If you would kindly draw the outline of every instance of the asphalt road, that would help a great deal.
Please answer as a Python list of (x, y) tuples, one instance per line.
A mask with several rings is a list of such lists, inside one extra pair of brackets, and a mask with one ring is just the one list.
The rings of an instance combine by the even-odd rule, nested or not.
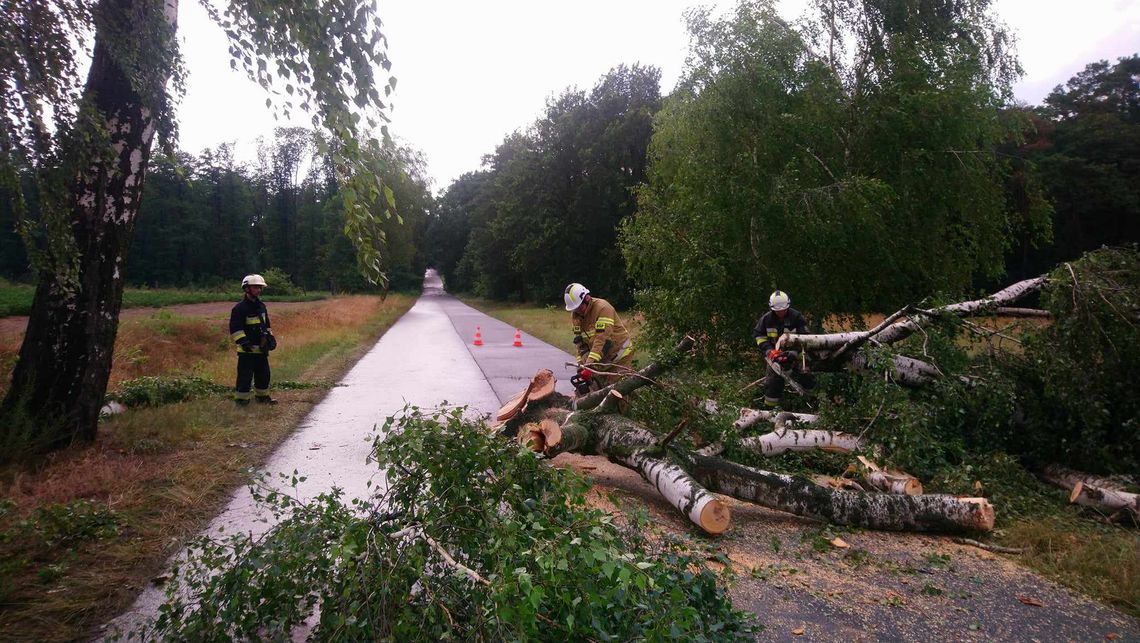
[[(311, 498), (336, 486), (349, 498), (368, 495), (368, 482), (379, 483), (382, 473), (367, 463), (375, 427), (410, 405), (423, 408), (467, 406), (472, 417), (493, 413), (512, 395), (525, 388), (534, 373), (543, 368), (552, 368), (559, 379), (557, 390), (566, 394), (572, 391), (563, 363), (574, 360), (570, 355), (524, 333), (521, 347), (513, 346), (515, 329), (465, 305), (444, 291), (439, 276), (430, 270), (426, 276), (423, 295), (307, 416), (297, 431), (271, 455), (263, 470), (271, 476), (279, 473), (294, 474), (307, 478), (296, 487), (300, 497)], [(269, 529), (268, 516), (257, 507), (248, 488), (241, 488), (206, 530), (207, 534), (246, 532), (258, 535)], [(106, 632), (130, 631), (154, 616), (164, 597), (162, 589), (151, 586), (144, 590), (130, 610), (107, 626)], [(473, 345), (477, 327), (481, 333), (483, 346)]]

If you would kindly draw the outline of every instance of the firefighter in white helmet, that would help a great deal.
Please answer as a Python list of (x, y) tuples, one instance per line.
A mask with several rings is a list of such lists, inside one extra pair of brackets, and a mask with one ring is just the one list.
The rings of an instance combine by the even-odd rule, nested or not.
[(236, 386), (234, 398), (238, 405), (248, 405), (252, 399), (262, 404), (277, 404), (276, 400), (270, 396), (269, 389), (271, 374), (267, 354), (278, 346), (271, 330), (270, 320), (265, 305), (259, 297), (267, 284), (260, 274), (250, 274), (242, 279), (243, 298), (232, 308), (229, 329), (231, 338), (236, 344), (238, 356)]
[[(752, 336), (766, 358), (791, 375), (799, 366), (796, 352), (784, 351), (778, 346), (779, 338), (786, 333), (807, 333), (806, 321), (801, 313), (790, 306), (791, 302), (789, 295), (784, 291), (776, 290), (769, 296), (769, 310), (757, 322), (752, 331)], [(783, 396), (785, 380), (768, 365), (766, 376), (766, 384), (764, 402), (766, 406), (774, 407), (779, 405)]]
[[(579, 394), (584, 394), (594, 389), (604, 387), (619, 377), (616, 373), (627, 373), (631, 370), (634, 357), (630, 335), (613, 306), (606, 300), (592, 296), (586, 287), (578, 283), (571, 283), (564, 290), (565, 309), (571, 313), (571, 325), (578, 352), (577, 360), (580, 367), (576, 375), (571, 380)], [(615, 373), (614, 375), (599, 375), (599, 373)]]

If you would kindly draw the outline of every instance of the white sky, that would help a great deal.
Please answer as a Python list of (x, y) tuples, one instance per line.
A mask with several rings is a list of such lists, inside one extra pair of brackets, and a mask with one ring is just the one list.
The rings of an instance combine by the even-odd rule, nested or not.
[[(391, 134), (425, 154), (437, 192), (465, 172), (479, 169), (482, 156), (492, 152), (506, 134), (529, 125), (542, 113), (547, 99), (574, 85), (587, 90), (613, 66), (638, 62), (662, 69), (662, 94), (670, 92), (681, 72), (689, 41), (681, 15), (688, 6), (711, 5), (720, 11), (736, 5), (735, 0), (579, 0), (570, 3), (535, 0), (378, 0), (398, 86), (393, 95)], [(1020, 101), (1037, 105), (1051, 90), (1095, 60), (1114, 60), (1140, 51), (1140, 0), (995, 0), (995, 12), (1018, 37), (1018, 54), (1026, 74), (1014, 90)], [(253, 139), (270, 133), (277, 123), (265, 105), (266, 94), (239, 72), (231, 72), (224, 34), (207, 20), (196, 1), (183, 0), (179, 24), (189, 75), (187, 94), (179, 110), (182, 149), (195, 153), (223, 142), (237, 142), (239, 158), (253, 159)], [(781, 0), (789, 19), (797, 16), (803, 0)]]

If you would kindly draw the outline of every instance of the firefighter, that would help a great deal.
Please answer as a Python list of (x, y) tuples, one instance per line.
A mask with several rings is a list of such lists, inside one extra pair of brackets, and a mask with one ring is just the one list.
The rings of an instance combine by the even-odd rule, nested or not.
[[(790, 307), (790, 297), (784, 291), (776, 290), (769, 297), (769, 310), (757, 322), (752, 331), (752, 336), (766, 358), (777, 364), (790, 375), (798, 370), (797, 353), (793, 351), (785, 351), (780, 348), (779, 338), (786, 333), (807, 333), (806, 320), (799, 311)], [(782, 400), (785, 380), (768, 365), (766, 371), (766, 384), (764, 396), (765, 405), (771, 407), (778, 406)]]
[[(631, 369), (634, 357), (630, 334), (612, 305), (604, 299), (592, 297), (586, 287), (578, 283), (571, 283), (565, 288), (564, 295), (565, 309), (571, 313), (571, 324), (574, 335), (574, 342), (578, 349), (577, 361), (579, 365), (578, 373), (570, 379), (580, 395), (606, 386), (619, 378), (618, 373), (628, 373)], [(610, 371), (615, 375), (597, 375)]]
[(243, 278), (242, 285), (244, 296), (232, 309), (229, 326), (230, 335), (237, 347), (238, 355), (235, 400), (238, 405), (248, 405), (251, 399), (261, 404), (277, 404), (277, 400), (270, 396), (269, 389), (271, 375), (268, 357), (268, 353), (277, 347), (277, 342), (271, 331), (270, 321), (265, 304), (259, 298), (267, 284), (260, 274), (252, 274)]

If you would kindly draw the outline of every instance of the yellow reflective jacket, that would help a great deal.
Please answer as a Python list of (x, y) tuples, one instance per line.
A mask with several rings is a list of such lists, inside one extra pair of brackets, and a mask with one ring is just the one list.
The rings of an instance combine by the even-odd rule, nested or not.
[(578, 362), (584, 365), (598, 362), (614, 363), (633, 352), (629, 333), (614, 308), (608, 301), (592, 296), (583, 315), (579, 315), (577, 311), (571, 312), (571, 323), (573, 332), (584, 340), (582, 346), (589, 347), (578, 355)]

